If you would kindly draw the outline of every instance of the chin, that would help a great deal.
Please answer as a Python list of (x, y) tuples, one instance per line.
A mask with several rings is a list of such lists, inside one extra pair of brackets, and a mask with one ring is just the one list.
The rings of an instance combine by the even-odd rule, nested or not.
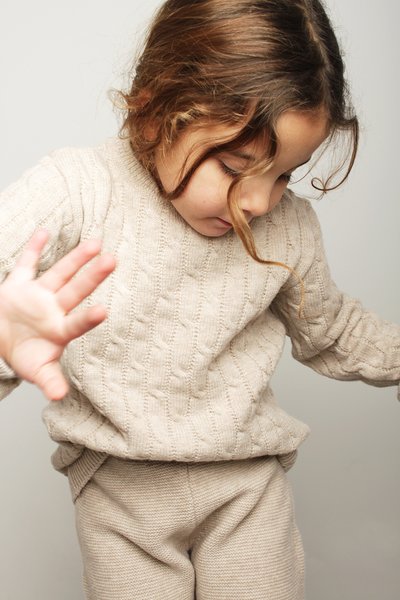
[(221, 230), (219, 231), (214, 228), (208, 228), (208, 230), (204, 230), (206, 229), (205, 227), (203, 231), (195, 227), (191, 226), (194, 231), (205, 237), (211, 237), (215, 238), (224, 236), (231, 231), (233, 229), (229, 229), (225, 231)]
[(195, 230), (196, 232), (205, 237), (213, 237), (215, 238), (225, 236), (227, 232), (206, 232)]

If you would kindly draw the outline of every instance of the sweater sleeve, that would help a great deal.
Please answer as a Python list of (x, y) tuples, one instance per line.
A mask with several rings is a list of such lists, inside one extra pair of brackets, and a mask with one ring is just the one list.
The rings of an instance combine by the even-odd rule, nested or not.
[[(361, 380), (370, 385), (381, 386), (399, 385), (400, 379), (400, 326), (382, 319), (374, 313), (364, 308), (359, 300), (352, 298), (338, 290), (331, 278), (324, 251), (321, 230), (317, 216), (309, 200), (301, 200), (305, 209), (300, 216), (301, 237), (303, 255), (307, 256), (306, 265), (297, 273), (302, 277), (304, 284), (304, 302), (302, 315), (298, 314), (301, 297), (301, 287), (297, 281), (286, 288), (282, 288), (271, 307), (272, 311), (281, 319), (292, 342), (292, 354), (294, 358), (323, 375), (340, 380)], [(400, 401), (400, 385), (397, 397)]]
[[(28, 170), (17, 180), (0, 193), (0, 285), (12, 269), (18, 257), (35, 230), (39, 228), (46, 228), (50, 233), (50, 238), (41, 258), (38, 274), (46, 270), (79, 242), (80, 231), (79, 224), (79, 207), (72, 202), (66, 181), (58, 164), (59, 158), (63, 153), (61, 149), (40, 160), (38, 164)], [(8, 395), (21, 381), (5, 361), (0, 358), (0, 400)]]

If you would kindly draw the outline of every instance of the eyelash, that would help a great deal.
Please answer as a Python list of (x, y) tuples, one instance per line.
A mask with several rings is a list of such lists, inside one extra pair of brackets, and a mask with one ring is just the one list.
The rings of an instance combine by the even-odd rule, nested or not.
[(223, 161), (219, 160), (219, 164), (223, 172), (233, 178), (234, 177), (238, 176), (240, 173), (239, 171), (235, 171), (235, 170), (228, 167)]
[[(219, 160), (219, 164), (223, 172), (229, 176), (233, 178), (241, 174), (240, 173), (240, 172), (233, 169), (232, 169), (226, 165), (223, 161)], [(292, 174), (282, 174), (279, 178), (279, 179), (284, 180), (287, 184), (291, 182)]]

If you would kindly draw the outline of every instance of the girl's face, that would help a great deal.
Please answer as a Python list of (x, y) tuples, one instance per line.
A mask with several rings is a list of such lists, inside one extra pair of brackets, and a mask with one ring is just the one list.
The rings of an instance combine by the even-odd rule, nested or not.
[[(277, 134), (280, 145), (274, 163), (268, 172), (242, 182), (239, 194), (239, 204), (248, 222), (271, 211), (279, 202), (295, 169), (308, 161), (329, 134), (328, 121), (323, 111), (308, 113), (297, 111), (286, 111), (277, 121)], [(204, 236), (217, 237), (224, 235), (231, 227), (227, 199), (228, 189), (234, 176), (241, 172), (253, 158), (264, 158), (265, 149), (260, 143), (254, 142), (235, 151), (223, 152), (204, 161), (194, 172), (185, 189), (179, 197), (171, 201), (176, 210), (193, 229)], [(170, 192), (178, 185), (182, 175), (181, 170), (189, 154), (191, 163), (207, 148), (211, 147), (210, 139), (216, 139), (220, 142), (222, 136), (230, 138), (238, 132), (236, 127), (211, 125), (200, 129), (187, 129), (164, 156), (160, 149), (156, 151), (155, 164), (160, 181), (166, 192)]]

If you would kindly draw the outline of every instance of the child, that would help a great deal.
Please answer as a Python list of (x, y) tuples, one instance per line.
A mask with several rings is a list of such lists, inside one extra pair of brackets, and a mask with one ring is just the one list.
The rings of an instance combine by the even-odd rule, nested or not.
[[(1, 194), (1, 224), (0, 348), (3, 397), (23, 379), (36, 383), (52, 401), (43, 413), (51, 437), (60, 444), (52, 464), (69, 477), (83, 557), (86, 594), (90, 599), (229, 599), (303, 599), (304, 562), (301, 541), (294, 519), (291, 492), (286, 474), (309, 428), (280, 410), (269, 386), (287, 332), (292, 340), (294, 357), (321, 373), (339, 379), (361, 379), (373, 385), (398, 385), (400, 378), (400, 329), (365, 311), (358, 302), (340, 293), (331, 280), (323, 253), (319, 225), (310, 203), (285, 189), (292, 173), (338, 132), (350, 132), (353, 146), (346, 177), (354, 164), (359, 128), (346, 98), (342, 61), (327, 17), (318, 1), (252, 0), (167, 1), (156, 19), (125, 100), (128, 108), (122, 139), (112, 139), (96, 149), (59, 149)], [(100, 239), (106, 254), (90, 263), (100, 253)]]

